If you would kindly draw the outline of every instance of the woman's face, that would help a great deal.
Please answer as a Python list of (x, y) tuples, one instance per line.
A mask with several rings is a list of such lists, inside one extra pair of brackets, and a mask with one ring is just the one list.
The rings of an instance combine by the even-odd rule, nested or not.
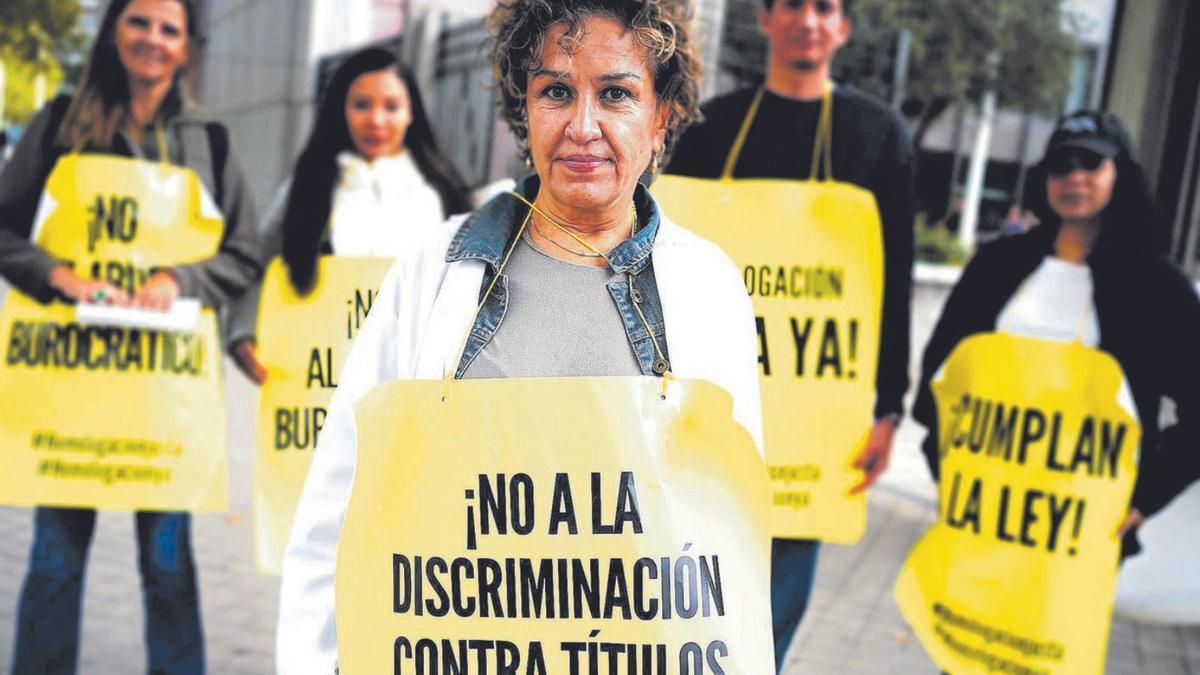
[(392, 67), (381, 70), (364, 73), (352, 82), (345, 102), (345, 114), (347, 123), (356, 151), (367, 160), (372, 161), (380, 157), (396, 155), (402, 152), (405, 137), (412, 120), (410, 98), (405, 84)]
[(563, 23), (549, 28), (541, 54), (541, 68), (530, 73), (527, 95), (530, 153), (542, 183), (539, 201), (546, 198), (564, 215), (575, 213), (578, 218), (627, 208), (638, 179), (649, 166), (654, 155), (663, 149), (669, 112), (666, 106), (659, 106), (648, 52), (621, 23), (603, 16), (585, 19), (582, 36), (569, 53), (558, 45), (567, 28)]
[(1064, 222), (1085, 222), (1097, 219), (1111, 200), (1116, 177), (1116, 167), (1112, 160), (1084, 150), (1076, 150), (1067, 152), (1047, 160), (1047, 197), (1050, 206)]
[(131, 81), (143, 85), (155, 85), (170, 81), (187, 62), (188, 54), (187, 14), (184, 5), (177, 0), (131, 0), (118, 17), (116, 23), (114, 41), (118, 56)]

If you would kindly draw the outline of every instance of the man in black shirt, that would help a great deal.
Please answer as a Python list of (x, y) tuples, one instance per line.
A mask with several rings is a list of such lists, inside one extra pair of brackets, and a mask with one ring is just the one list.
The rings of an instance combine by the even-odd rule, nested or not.
[[(904, 409), (902, 400), (908, 385), (910, 300), (913, 254), (913, 148), (902, 117), (882, 103), (850, 85), (836, 83), (833, 93), (832, 120), (833, 180), (855, 184), (873, 193), (881, 216), (885, 268), (874, 422), (865, 449), (854, 464), (865, 472), (856, 492), (869, 488), (888, 465), (894, 432)], [(850, 36), (849, 0), (764, 0), (765, 7), (760, 13), (760, 27), (770, 46), (765, 92), (732, 174), (736, 178), (809, 178), (814, 143), (832, 57)], [(703, 178), (720, 178), (727, 157), (758, 88), (754, 87), (712, 100), (703, 107), (705, 121), (687, 130), (676, 148), (666, 173)], [(772, 550), (772, 601), (778, 669), (807, 606), (819, 548), (816, 541), (775, 539)]]

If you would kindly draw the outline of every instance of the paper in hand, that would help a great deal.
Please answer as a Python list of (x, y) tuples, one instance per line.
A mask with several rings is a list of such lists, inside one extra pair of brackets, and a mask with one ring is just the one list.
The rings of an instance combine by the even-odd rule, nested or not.
[(183, 332), (196, 330), (201, 306), (199, 299), (189, 298), (179, 298), (173, 302), (170, 310), (162, 311), (131, 307), (118, 307), (100, 304), (80, 303), (76, 306), (76, 318), (80, 323), (92, 325)]

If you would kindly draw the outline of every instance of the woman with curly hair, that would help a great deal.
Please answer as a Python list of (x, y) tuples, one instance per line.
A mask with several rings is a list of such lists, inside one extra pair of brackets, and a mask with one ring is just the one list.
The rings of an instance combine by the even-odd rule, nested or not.
[(333, 583), (336, 552), (356, 461), (355, 402), (369, 390), (388, 380), (411, 379), (666, 375), (709, 380), (732, 394), (735, 418), (760, 442), (761, 418), (756, 365), (756, 332), (751, 307), (735, 265), (715, 246), (676, 226), (659, 208), (640, 179), (655, 171), (682, 129), (696, 117), (700, 64), (690, 33), (690, 5), (682, 0), (501, 0), (489, 21), (495, 40), (492, 57), (501, 94), (501, 110), (534, 172), (511, 193), (496, 197), (467, 217), (451, 219), (440, 232), (398, 258), (346, 363), (301, 498), (283, 568), (277, 662), (280, 673), (332, 673), (337, 665)]

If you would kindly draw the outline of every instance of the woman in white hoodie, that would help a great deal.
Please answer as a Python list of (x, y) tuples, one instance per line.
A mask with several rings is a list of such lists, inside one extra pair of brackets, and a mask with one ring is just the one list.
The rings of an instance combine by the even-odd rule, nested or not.
[[(369, 48), (353, 54), (334, 72), (319, 109), (315, 124), (290, 180), (282, 187), (262, 227), (262, 264), (282, 253), (292, 285), (302, 293), (310, 291), (316, 282), (317, 259), (320, 255), (396, 257), (415, 236), (442, 223), (448, 215), (470, 211), (470, 192), (455, 167), (440, 151), (425, 112), (419, 90), (409, 68), (387, 49)], [(255, 286), (233, 308), (227, 322), (227, 343), (241, 369), (259, 385), (266, 379), (266, 371), (257, 358), (255, 328), (261, 288)]]

